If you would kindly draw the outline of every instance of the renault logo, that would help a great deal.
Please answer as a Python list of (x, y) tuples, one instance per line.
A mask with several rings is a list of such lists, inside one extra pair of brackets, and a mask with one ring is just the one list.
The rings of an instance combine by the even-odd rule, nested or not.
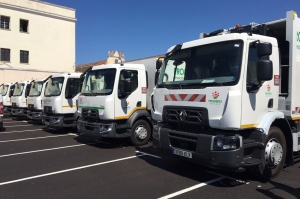
[(184, 121), (186, 119), (187, 113), (186, 114), (185, 110), (182, 110), (179, 115), (181, 121)]
[(88, 110), (87, 113), (89, 117), (91, 114), (91, 110)]

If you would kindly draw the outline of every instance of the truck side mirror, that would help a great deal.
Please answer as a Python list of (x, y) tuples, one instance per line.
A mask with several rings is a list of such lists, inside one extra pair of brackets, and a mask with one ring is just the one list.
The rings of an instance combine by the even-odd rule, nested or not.
[(161, 56), (160, 59), (159, 57), (156, 61), (156, 70), (159, 70), (161, 68), (163, 60)]
[(157, 83), (159, 76), (160, 72), (156, 71), (155, 76), (155, 80), (154, 81), (156, 87)]
[(75, 83), (74, 79), (69, 79), (66, 90), (66, 98), (70, 98), (74, 97), (77, 93), (76, 87), (77, 89), (76, 82)]
[(131, 77), (131, 71), (125, 70), (123, 71), (122, 71), (124, 79), (132, 78)]
[(272, 47), (271, 43), (258, 43), (256, 44), (257, 52), (257, 56), (260, 57), (267, 56), (272, 54)]
[(131, 89), (131, 81), (126, 81), (125, 79), (124, 84), (124, 94), (125, 92), (127, 96), (128, 95), (132, 92)]
[(257, 63), (257, 79), (259, 82), (263, 81), (267, 81), (272, 80), (273, 76), (273, 66), (272, 61), (268, 60), (259, 60)]

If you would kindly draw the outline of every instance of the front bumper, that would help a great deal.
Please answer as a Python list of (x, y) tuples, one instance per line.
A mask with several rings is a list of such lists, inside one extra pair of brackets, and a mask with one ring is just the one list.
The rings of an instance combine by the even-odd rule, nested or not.
[(78, 129), (80, 133), (85, 134), (92, 137), (97, 138), (104, 137), (115, 138), (119, 138), (128, 137), (130, 136), (130, 132), (128, 130), (124, 133), (120, 134), (117, 133), (116, 127), (114, 123), (93, 123), (85, 121), (81, 119), (79, 119), (78, 122)]
[(16, 116), (23, 117), (27, 117), (27, 109), (23, 108), (11, 108), (11, 115)]
[(42, 111), (34, 111), (28, 110), (27, 113), (27, 118), (31, 119), (32, 120), (42, 120)]
[(4, 113), (11, 113), (11, 106), (4, 106)]
[[(242, 171), (246, 167), (257, 165), (261, 163), (261, 159), (263, 156), (264, 148), (262, 143), (264, 138), (263, 134), (255, 137), (260, 137), (261, 142), (251, 139), (251, 142), (246, 143), (246, 140), (241, 141), (243, 142), (240, 147), (236, 149), (226, 150), (212, 150), (213, 140), (216, 134), (210, 133), (212, 134), (198, 134), (178, 131), (169, 129), (170, 128), (159, 127), (159, 132), (153, 132), (153, 147), (160, 150), (164, 153), (171, 156), (182, 159), (202, 165), (208, 167), (216, 169), (231, 171)], [(178, 149), (190, 152), (192, 157), (190, 158), (180, 156), (173, 153), (174, 149)], [(221, 131), (216, 133), (222, 133)], [(248, 151), (252, 151), (249, 154)]]
[(74, 118), (66, 118), (63, 116), (62, 115), (58, 116), (49, 116), (43, 115), (42, 118), (42, 123), (49, 127), (54, 128), (74, 127), (76, 126), (76, 119)]

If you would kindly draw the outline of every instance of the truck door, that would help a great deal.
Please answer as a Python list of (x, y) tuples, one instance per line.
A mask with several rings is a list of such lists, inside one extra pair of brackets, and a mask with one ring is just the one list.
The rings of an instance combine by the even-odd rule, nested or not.
[[(263, 82), (262, 85), (259, 87), (255, 86), (260, 84), (257, 80), (257, 62), (258, 60), (256, 46), (251, 44), (252, 41), (248, 41), (248, 56), (246, 59), (246, 68), (244, 77), (246, 81), (244, 80), (243, 90), (242, 97), (242, 110), (241, 128), (250, 128), (258, 126), (257, 122), (263, 114), (261, 114), (275, 109), (275, 103), (278, 98), (275, 96), (277, 92), (278, 86), (274, 87), (274, 81), (272, 80)], [(277, 63), (273, 63), (273, 74), (277, 74), (275, 69)], [(267, 56), (259, 58), (262, 60), (270, 59), (271, 56)]]
[(68, 78), (65, 91), (65, 98), (63, 101), (62, 107), (63, 109), (63, 113), (74, 113), (77, 109), (76, 105), (76, 101), (80, 92), (81, 88), (81, 79), (79, 78)]
[[(143, 108), (142, 107), (142, 95), (140, 83), (141, 81), (140, 76), (138, 70), (126, 70), (131, 72), (130, 77), (125, 77), (124, 72), (125, 74), (125, 70), (121, 70), (120, 73), (118, 85), (118, 92), (114, 95), (117, 95), (115, 99), (115, 120), (129, 119), (132, 114), (133, 114), (135, 110)], [(131, 91), (130, 93), (126, 93), (125, 94), (124, 89), (126, 82), (130, 81)]]

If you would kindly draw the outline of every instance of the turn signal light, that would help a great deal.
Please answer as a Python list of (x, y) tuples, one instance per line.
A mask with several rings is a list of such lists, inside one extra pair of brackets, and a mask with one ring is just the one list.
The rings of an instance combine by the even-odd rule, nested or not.
[(4, 111), (3, 102), (0, 102), (0, 114), (3, 114)]

